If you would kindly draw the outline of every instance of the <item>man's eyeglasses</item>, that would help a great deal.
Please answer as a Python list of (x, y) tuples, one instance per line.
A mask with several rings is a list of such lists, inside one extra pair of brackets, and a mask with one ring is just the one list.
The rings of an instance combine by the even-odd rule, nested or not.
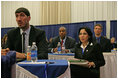
[(100, 28), (93, 28), (97, 30), (103, 30)]

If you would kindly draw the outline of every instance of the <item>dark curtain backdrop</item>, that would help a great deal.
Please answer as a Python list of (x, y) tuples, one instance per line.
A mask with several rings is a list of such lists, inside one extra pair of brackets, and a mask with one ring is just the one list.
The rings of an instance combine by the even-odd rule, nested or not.
[(112, 20), (114, 21), (110, 21), (110, 38), (113, 37), (115, 37), (117, 41), (117, 20)]
[[(103, 28), (103, 30), (102, 35), (106, 36), (106, 21), (91, 21), (89, 22), (72, 23), (62, 24), (48, 25), (39, 25), (35, 27), (45, 30), (47, 39), (49, 40), (51, 38), (59, 35), (59, 30), (58, 32), (59, 27), (63, 26), (66, 27), (67, 31), (67, 35), (73, 37), (78, 43), (78, 29), (81, 27), (86, 26), (90, 28), (93, 33), (93, 37), (94, 35), (94, 25), (98, 23), (102, 24)], [(12, 29), (10, 28), (1, 28), (1, 36), (2, 38), (4, 34), (6, 34), (9, 29)]]

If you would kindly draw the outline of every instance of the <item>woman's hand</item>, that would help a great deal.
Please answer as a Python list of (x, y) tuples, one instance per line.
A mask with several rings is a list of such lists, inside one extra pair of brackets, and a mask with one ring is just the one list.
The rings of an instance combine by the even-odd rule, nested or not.
[(59, 48), (55, 48), (54, 47), (53, 52), (57, 52), (57, 49)]
[(88, 62), (88, 68), (94, 67), (95, 69), (95, 65), (94, 62)]

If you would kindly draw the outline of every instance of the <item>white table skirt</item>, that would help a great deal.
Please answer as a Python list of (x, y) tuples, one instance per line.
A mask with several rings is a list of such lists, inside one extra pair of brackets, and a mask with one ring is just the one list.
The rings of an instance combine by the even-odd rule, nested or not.
[[(16, 66), (16, 78), (37, 78), (39, 77), (35, 75), (23, 68), (17, 65)], [(64, 73), (57, 77), (58, 78), (71, 78), (70, 71), (70, 63), (68, 61), (68, 67)]]
[(105, 61), (106, 64), (100, 68), (100, 77), (103, 78), (117, 78), (117, 54), (115, 53), (103, 53)]
[[(106, 52), (107, 53), (103, 53), (106, 64), (104, 66), (100, 67), (100, 77), (103, 78), (116, 78), (117, 76), (117, 52), (114, 53)], [(64, 59), (68, 60), (74, 58), (74, 56), (70, 56), (56, 55), (48, 55), (48, 58), (51, 59)]]

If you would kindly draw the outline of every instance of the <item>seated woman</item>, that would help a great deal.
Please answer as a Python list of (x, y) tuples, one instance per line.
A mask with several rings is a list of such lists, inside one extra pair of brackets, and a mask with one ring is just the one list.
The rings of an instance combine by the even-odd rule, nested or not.
[(99, 78), (100, 76), (100, 66), (102, 66), (106, 63), (105, 62), (101, 49), (100, 45), (97, 43), (93, 43), (92, 39), (93, 37), (92, 38), (92, 33), (90, 29), (87, 27), (81, 27), (78, 32), (79, 40), (80, 40), (78, 44), (76, 45), (74, 50), (75, 52), (75, 58), (87, 60), (88, 62), (87, 67), (85, 67), (73, 64), (70, 65), (71, 69), (71, 77), (74, 78)]

